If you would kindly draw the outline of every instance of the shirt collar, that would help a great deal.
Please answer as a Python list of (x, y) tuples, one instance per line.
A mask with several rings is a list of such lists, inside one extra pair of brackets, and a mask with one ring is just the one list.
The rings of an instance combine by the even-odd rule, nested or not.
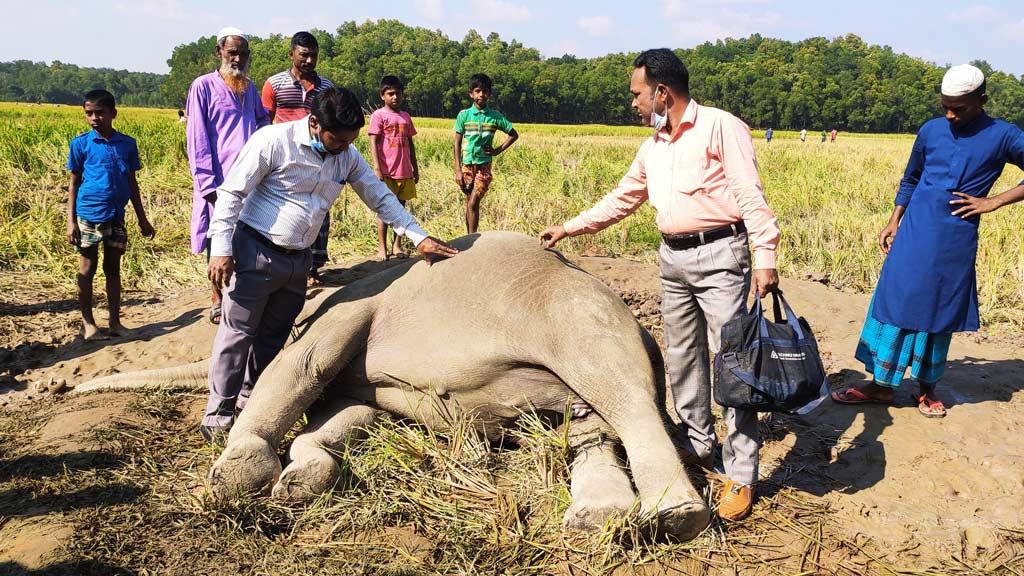
[(309, 129), (309, 115), (299, 120), (292, 121), (293, 127), (293, 131), (292, 138), (293, 142), (299, 145), (303, 145), (311, 148), (312, 137), (310, 136)]
[[(292, 74), (292, 69), (290, 68), (285, 71), (292, 80), (293, 84), (298, 85), (301, 83), (301, 78), (297, 77)], [(321, 78), (318, 73), (314, 72), (313, 74), (314, 78), (314, 88), (320, 87), (321, 82)]]
[(91, 137), (93, 141), (107, 141), (112, 143), (118, 141), (122, 139), (122, 134), (115, 130), (114, 130), (109, 139), (105, 138), (94, 129), (90, 131)]
[(686, 129), (694, 126), (697, 118), (700, 107), (696, 101), (691, 98), (685, 109), (682, 117), (678, 125), (670, 133), (664, 128), (657, 133), (657, 138), (673, 142), (678, 139)]

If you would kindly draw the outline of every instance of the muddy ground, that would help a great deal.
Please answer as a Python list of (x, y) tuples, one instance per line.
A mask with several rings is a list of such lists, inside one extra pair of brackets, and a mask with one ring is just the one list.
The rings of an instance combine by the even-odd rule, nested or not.
[[(847, 407), (828, 402), (806, 417), (768, 417), (761, 426), (765, 434), (759, 492), (764, 499), (789, 486), (813, 501), (830, 507), (830, 530), (865, 546), (894, 565), (908, 569), (956, 565), (965, 570), (1024, 574), (1024, 361), (1021, 335), (965, 334), (954, 337), (947, 374), (937, 392), (950, 411), (945, 419), (928, 419), (919, 414), (911, 396), (917, 388), (907, 380), (892, 406)], [(29, 457), (48, 458), (97, 450), (83, 440), (89, 430), (126, 417), (131, 394), (63, 396), (59, 390), (105, 374), (176, 365), (206, 358), (216, 329), (205, 320), (208, 292), (196, 288), (163, 293), (127, 293), (124, 324), (135, 328), (133, 335), (104, 342), (85, 342), (77, 335), (78, 319), (74, 299), (18, 289), (18, 279), (9, 275), (1, 280), (7, 294), (0, 302), (0, 419), (32, 422), (29, 447), (12, 452), (0, 445), (0, 572), (23, 574), (67, 561), (68, 543), (80, 528), (67, 519), (68, 508), (60, 500), (3, 490), (3, 483), (19, 473), (13, 466)], [(782, 283), (790, 302), (813, 326), (834, 388), (866, 383), (866, 376), (852, 356), (869, 296), (841, 292), (815, 282), (789, 278)], [(642, 321), (661, 340), (657, 267), (623, 259), (580, 257), (575, 260), (618, 292)], [(328, 272), (330, 284), (345, 284), (389, 265), (366, 262)], [(194, 427), (205, 400), (199, 395), (181, 395), (183, 432), (198, 435)]]

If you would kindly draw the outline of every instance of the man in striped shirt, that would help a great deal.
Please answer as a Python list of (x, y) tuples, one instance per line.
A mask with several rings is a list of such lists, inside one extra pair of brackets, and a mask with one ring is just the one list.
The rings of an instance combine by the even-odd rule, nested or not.
[(352, 145), (365, 121), (357, 97), (345, 88), (331, 88), (322, 91), (314, 100), (309, 118), (278, 124), (255, 133), (243, 149), (223, 184), (217, 189), (218, 199), (210, 228), (211, 256), (208, 273), (211, 281), (223, 289), (223, 316), (214, 343), (209, 372), (210, 395), (200, 432), (209, 440), (229, 430), (237, 410), (241, 410), (260, 374), (282, 348), (306, 297), (306, 273), (312, 256), (309, 250), (328, 211), (348, 182), (360, 199), (397, 233), (408, 237), (427, 260), (451, 257), (458, 251), (424, 232)]
[[(317, 39), (309, 32), (301, 31), (292, 36), (289, 54), (292, 64), (291, 68), (274, 75), (267, 79), (262, 90), (262, 102), (274, 123), (287, 122), (302, 119), (309, 115), (314, 97), (323, 90), (334, 86), (329, 80), (318, 75), (315, 70), (318, 60), (319, 48)], [(317, 238), (312, 247), (313, 261), (310, 271), (309, 282), (318, 285), (322, 280), (319, 270), (328, 260), (328, 242), (330, 219), (328, 214), (324, 219)]]

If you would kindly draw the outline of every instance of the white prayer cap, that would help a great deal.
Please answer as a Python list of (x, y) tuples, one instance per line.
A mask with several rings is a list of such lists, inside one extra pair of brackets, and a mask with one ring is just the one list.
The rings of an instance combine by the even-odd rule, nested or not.
[(221, 29), (217, 34), (217, 41), (218, 43), (227, 37), (233, 36), (237, 36), (242, 38), (247, 39), (246, 35), (238, 28), (229, 26)]
[(981, 86), (985, 79), (983, 72), (976, 67), (968, 64), (962, 64), (950, 68), (944, 75), (941, 86), (941, 93), (946, 96), (955, 97), (961, 96), (972, 93)]

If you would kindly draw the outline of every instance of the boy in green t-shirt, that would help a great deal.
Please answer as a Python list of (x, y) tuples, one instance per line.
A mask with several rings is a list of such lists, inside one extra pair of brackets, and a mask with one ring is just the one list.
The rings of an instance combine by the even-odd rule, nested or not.
[[(454, 144), (455, 180), (466, 197), (466, 225), (468, 234), (476, 233), (478, 227), (480, 202), (486, 193), (492, 180), (491, 163), (493, 158), (511, 146), (518, 138), (518, 134), (508, 119), (499, 112), (487, 107), (492, 91), (492, 81), (486, 74), (475, 74), (469, 80), (469, 95), (474, 104), (459, 113), (454, 124), (455, 140)], [(497, 149), (492, 146), (494, 135), (499, 129), (508, 136)]]

